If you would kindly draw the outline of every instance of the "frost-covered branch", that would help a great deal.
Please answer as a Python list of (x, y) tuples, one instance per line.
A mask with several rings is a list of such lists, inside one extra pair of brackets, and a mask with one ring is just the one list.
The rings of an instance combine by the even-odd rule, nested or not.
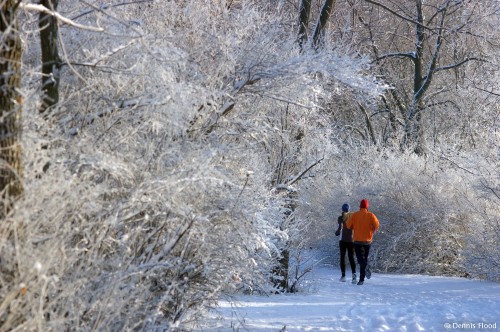
[[(77, 65), (77, 66), (94, 67), (98, 67), (99, 62), (102, 62), (116, 54), (127, 49), (129, 47), (133, 45), (137, 42), (137, 39), (134, 39), (122, 45), (120, 45), (116, 47), (102, 55), (97, 59), (91, 62), (83, 63), (79, 63), (73, 62), (69, 63), (74, 66)], [(66, 63), (61, 63), (64, 64)]]
[(500, 199), (500, 193), (499, 193), (491, 186), (485, 183), (484, 180), (481, 180), (481, 182), (485, 188), (491, 191), (496, 197), (496, 198)]
[(376, 1), (370, 0), (365, 0), (365, 2), (370, 3), (379, 7), (380, 7), (394, 15), (406, 21), (417, 25), (421, 25), (424, 29), (430, 30), (434, 30), (431, 28), (426, 26), (421, 24), (422, 23), (414, 20), (414, 19), (404, 16), (400, 14), (396, 11), (381, 3)]
[(383, 55), (379, 57), (372, 61), (372, 63), (373, 63), (377, 62), (386, 58), (396, 57), (401, 58), (410, 58), (411, 60), (415, 60), (415, 54), (414, 52), (406, 53), (399, 52), (397, 53), (391, 53)]
[(285, 185), (290, 186), (291, 186), (301, 179), (302, 179), (304, 175), (308, 172), (315, 166), (321, 162), (325, 158), (321, 158), (317, 160), (310, 165), (299, 174), (293, 178)]
[(480, 58), (474, 57), (468, 57), (470, 58), (466, 58), (461, 61), (454, 64), (452, 64), (440, 67), (434, 69), (434, 72), (437, 72), (445, 70), (454, 69), (459, 67), (471, 61), (477, 61), (486, 62), (486, 60)]
[(493, 95), (499, 97), (500, 97), (500, 92), (496, 92), (482, 88), (477, 86), (475, 82), (474, 81), (473, 86), (474, 88), (481, 91), (485, 92), (491, 95)]
[(83, 25), (76, 22), (61, 15), (57, 12), (55, 12), (42, 5), (32, 4), (20, 3), (20, 8), (33, 11), (42, 12), (55, 17), (61, 22), (80, 29), (97, 32), (102, 32), (105, 30), (102, 28)]
[(417, 100), (426, 92), (430, 85), (435, 71), (441, 48), (445, 21), (447, 10), (449, 3), (448, 3), (439, 11), (442, 15), (439, 23), (437, 36), (429, 66), (427, 74), (423, 78), (423, 82), (418, 90), (414, 92), (414, 98)]
[[(100, 97), (108, 103), (108, 107), (89, 113), (85, 115), (81, 114), (74, 118), (63, 117), (60, 121), (60, 125), (64, 128), (68, 128), (67, 133), (72, 136), (78, 135), (83, 127), (93, 124), (97, 119), (109, 116), (118, 110), (127, 109), (136, 109), (144, 107), (153, 107), (167, 105), (171, 100), (171, 96), (168, 95), (162, 100), (155, 98), (148, 98), (144, 96), (140, 96), (132, 98), (113, 101), (104, 97)], [(118, 120), (108, 127), (106, 131), (110, 129), (115, 124), (120, 120)], [(100, 134), (97, 139), (103, 136)], [(71, 123), (76, 123), (76, 125), (71, 125)]]
[[(103, 4), (99, 7), (99, 11), (100, 10), (105, 10), (111, 8), (117, 7), (134, 4), (153, 2), (155, 0), (134, 0), (136, 1), (132, 1), (115, 4), (113, 5)], [(94, 8), (95, 9), (88, 10), (72, 18), (72, 20), (77, 20), (77, 19), (96, 11), (98, 9)]]

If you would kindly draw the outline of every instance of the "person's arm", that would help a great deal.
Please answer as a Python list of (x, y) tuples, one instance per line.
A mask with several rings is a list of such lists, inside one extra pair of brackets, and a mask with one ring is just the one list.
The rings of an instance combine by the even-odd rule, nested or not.
[(353, 228), (353, 224), (354, 220), (352, 219), (355, 219), (351, 216), (353, 216), (353, 213), (351, 213), (347, 221), (346, 222), (346, 228), (351, 229)]
[(339, 236), (342, 228), (342, 217), (339, 217), (338, 220), (338, 228), (335, 233), (336, 236)]
[(373, 215), (372, 226), (375, 233), (380, 227), (380, 223), (376, 216), (373, 214), (371, 215)]

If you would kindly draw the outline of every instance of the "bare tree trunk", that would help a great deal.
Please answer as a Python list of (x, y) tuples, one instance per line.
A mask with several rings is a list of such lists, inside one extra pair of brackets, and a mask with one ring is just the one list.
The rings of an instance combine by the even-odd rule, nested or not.
[(21, 72), (21, 57), (22, 53), (21, 42), (18, 32), (17, 9), (20, 1), (12, 0), (3, 0), (1, 4), (0, 21), (0, 114), (0, 188), (2, 199), (0, 205), (0, 217), (3, 218), (8, 212), (14, 200), (21, 195), (23, 190), (21, 180), (23, 171), (21, 161), (21, 147), (19, 143), (21, 132), (21, 114), (22, 98), (19, 92)]
[[(290, 258), (290, 241), (286, 241), (283, 247), (279, 248), (280, 254), (276, 265), (273, 270), (273, 282), (280, 292), (290, 292), (289, 278)], [(295, 218), (294, 214), (297, 206), (297, 192), (285, 188), (281, 188), (276, 191), (282, 195), (285, 201), (284, 207), (286, 211), (283, 215), (282, 225), (280, 227), (280, 231), (287, 231), (287, 224), (292, 223)]]
[(370, 117), (367, 110), (363, 106), (363, 105), (358, 102), (358, 105), (363, 113), (370, 136), (374, 145), (377, 145), (377, 141), (374, 129), (371, 122)]
[(307, 42), (308, 36), (307, 38), (309, 20), (310, 16), (311, 6), (311, 0), (302, 0), (300, 1), (299, 12), (299, 22), (298, 41), (301, 53), (303, 51), (304, 47)]
[[(424, 79), (423, 77), (424, 63), (424, 46), (426, 42), (422, 8), (422, 0), (416, 0), (416, 25), (415, 46), (415, 50), (413, 58), (414, 67), (413, 82), (413, 97), (412, 106), (408, 109), (405, 121), (405, 131), (402, 143), (402, 150), (409, 146), (407, 145), (418, 144), (420, 131), (417, 129), (421, 126), (417, 121), (421, 120), (421, 115), (417, 116), (422, 111), (423, 107), (422, 103)], [(422, 147), (415, 146), (415, 152), (419, 151), (419, 155), (422, 151)]]
[[(60, 74), (61, 62), (59, 57), (57, 44), (58, 30), (58, 23), (56, 18), (48, 13), (40, 12), (39, 17), (40, 36), (42, 57), (42, 93), (43, 91), (42, 102), (40, 112), (44, 112), (49, 108), (55, 105), (59, 102), (59, 92)], [(57, 8), (59, 0), (40, 0), (40, 4), (54, 12)]]
[(313, 32), (313, 47), (318, 48), (322, 41), (324, 34), (324, 29), (329, 19), (333, 12), (336, 2), (336, 0), (325, 0), (321, 10), (319, 18)]
[[(441, 47), (442, 41), (442, 35), (444, 27), (447, 10), (449, 2), (439, 11), (441, 18), (438, 24), (436, 40), (431, 58), (426, 65), (424, 58), (424, 46), (426, 42), (426, 38), (424, 22), (423, 7), (423, 0), (416, 0), (416, 36), (415, 55), (413, 59), (415, 69), (414, 72), (414, 82), (412, 107), (408, 110), (407, 123), (405, 129), (405, 136), (403, 140), (404, 145), (413, 144), (415, 153), (423, 156), (426, 152), (426, 145), (424, 133), (424, 128), (422, 122), (422, 113), (425, 108), (423, 98), (429, 87), (432, 81)], [(426, 71), (424, 76), (424, 69)]]

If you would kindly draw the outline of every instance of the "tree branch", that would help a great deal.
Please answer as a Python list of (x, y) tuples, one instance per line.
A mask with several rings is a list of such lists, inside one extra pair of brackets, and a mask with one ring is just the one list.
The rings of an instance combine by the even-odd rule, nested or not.
[(425, 75), (424, 82), (421, 86), (419, 90), (415, 94), (415, 99), (419, 99), (426, 91), (430, 85), (433, 77), (433, 75), (436, 71), (436, 66), (438, 58), (442, 44), (443, 33), (444, 29), (445, 19), (449, 3), (447, 3), (445, 7), (438, 11), (442, 13), (438, 29), (438, 33), (430, 65), (428, 71), (427, 75)]
[(98, 32), (102, 32), (105, 30), (102, 28), (95, 27), (87, 26), (77, 23), (70, 19), (66, 18), (58, 13), (51, 10), (42, 5), (32, 4), (28, 4), (20, 3), (20, 8), (24, 10), (31, 10), (36, 11), (47, 14), (53, 16), (61, 22), (80, 29)]
[[(104, 4), (99, 8), (102, 10), (104, 10), (110, 8), (116, 7), (133, 4), (149, 2), (153, 2), (155, 0), (138, 0), (136, 1), (126, 2), (113, 5), (109, 6), (109, 5)], [(95, 9), (91, 9), (78, 15), (72, 18), (72, 20), (75, 20), (91, 13), (97, 10)]]
[(491, 91), (478, 87), (475, 83), (476, 82), (471, 82), (473, 83), (473, 87), (478, 90), (482, 91), (495, 96), (499, 96), (500, 98), (500, 93), (498, 93)]
[(410, 58), (412, 61), (415, 60), (415, 53), (413, 52), (405, 53), (401, 53), (397, 52), (399, 53), (391, 53), (383, 55), (377, 58), (370, 63), (373, 63), (379, 61), (383, 59), (391, 57)]
[(489, 189), (499, 200), (500, 198), (500, 197), (499, 193), (496, 192), (494, 188), (489, 186), (482, 180), (481, 181), (481, 182), (485, 188)]
[(441, 155), (440, 158), (448, 161), (460, 169), (470, 174), (475, 175), (479, 175), (475, 173), (474, 172), (459, 165), (458, 163), (443, 155)]
[[(358, 133), (362, 138), (364, 140), (366, 140), (366, 137), (364, 133), (358, 128), (353, 126), (347, 125), (344, 127), (351, 130), (351, 132), (354, 131)], [(347, 136), (344, 140), (344, 143), (347, 139)]]
[(430, 30), (434, 30), (433, 29), (426, 26), (421, 23), (410, 18), (404, 16), (400, 14), (386, 6), (376, 1), (368, 0), (366, 0), (364, 1), (380, 7), (384, 9), (394, 15), (404, 20), (412, 23), (417, 25), (421, 25), (424, 29)]
[(323, 109), (322, 107), (318, 106), (310, 105), (306, 105), (292, 101), (293, 100), (290, 100), (264, 93), (259, 93), (255, 92), (254, 94), (260, 96), (260, 97), (269, 98), (277, 101), (284, 102), (288, 104), (294, 105), (302, 108), (309, 109), (309, 110), (315, 108)]
[(430, 108), (438, 106), (447, 104), (451, 104), (453, 106), (458, 110), (460, 110), (460, 108), (456, 103), (456, 102), (449, 100), (444, 100), (446, 101), (437, 102), (430, 104), (425, 105), (425, 109)]
[(302, 172), (297, 176), (289, 182), (288, 181), (287, 186), (291, 186), (292, 185), (298, 181), (310, 170), (315, 166), (321, 162), (324, 158), (321, 158), (313, 163), (309, 166)]
[(457, 68), (461, 66), (470, 61), (477, 61), (486, 62), (486, 60), (474, 57), (470, 57), (472, 58), (467, 58), (458, 63), (445, 66), (437, 68), (433, 71), (435, 72), (452, 69)]
[(366, 109), (362, 104), (358, 102), (358, 105), (360, 109), (363, 113), (365, 117), (365, 119), (370, 136), (374, 145), (377, 145), (377, 142), (373, 126), (372, 126), (370, 118), (367, 110)]

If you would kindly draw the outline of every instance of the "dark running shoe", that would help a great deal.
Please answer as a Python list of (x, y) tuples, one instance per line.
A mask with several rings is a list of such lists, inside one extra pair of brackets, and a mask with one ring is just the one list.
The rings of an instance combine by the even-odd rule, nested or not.
[(369, 279), (371, 278), (371, 274), (372, 274), (369, 266), (366, 266), (366, 272), (365, 270), (366, 276), (366, 278)]
[(364, 283), (365, 282), (360, 280), (357, 284), (358, 285), (363, 285)]

